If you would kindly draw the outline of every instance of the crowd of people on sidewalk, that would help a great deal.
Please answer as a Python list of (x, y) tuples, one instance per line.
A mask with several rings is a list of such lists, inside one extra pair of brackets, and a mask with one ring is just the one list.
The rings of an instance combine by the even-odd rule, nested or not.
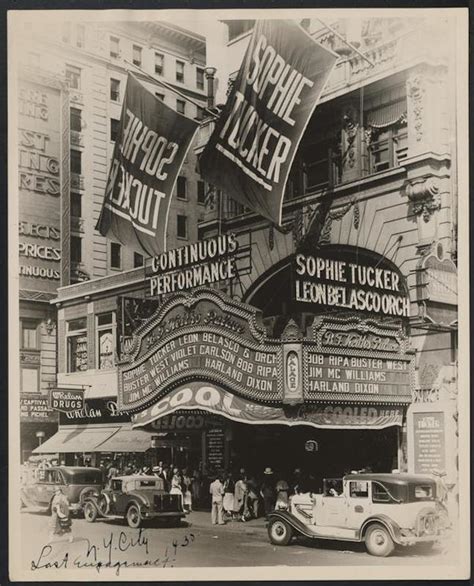
[(266, 518), (274, 510), (284, 510), (288, 508), (290, 495), (308, 490), (308, 481), (304, 479), (300, 469), (295, 469), (289, 482), (282, 476), (277, 476), (270, 467), (265, 467), (261, 479), (257, 480), (255, 475), (248, 474), (244, 468), (240, 469), (237, 475), (230, 472), (219, 473), (215, 475), (215, 479), (211, 482), (209, 490), (211, 497), (211, 520), (213, 524), (224, 524), (228, 521), (239, 521), (244, 522), (262, 516)]

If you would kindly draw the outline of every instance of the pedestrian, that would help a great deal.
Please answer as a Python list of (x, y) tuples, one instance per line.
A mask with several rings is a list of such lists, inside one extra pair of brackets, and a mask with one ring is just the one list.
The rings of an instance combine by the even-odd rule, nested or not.
[(238, 519), (242, 521), (246, 521), (245, 515), (247, 504), (247, 496), (248, 492), (247, 479), (245, 476), (241, 476), (238, 480), (235, 485), (234, 494), (234, 510)]
[(287, 510), (289, 502), (289, 487), (287, 482), (283, 478), (277, 482), (275, 487), (276, 491), (276, 497), (275, 510)]
[(258, 486), (254, 476), (253, 476), (248, 479), (247, 485), (248, 489), (247, 500), (248, 509), (252, 517), (258, 518), (259, 512), (259, 503)]
[(171, 481), (171, 485), (170, 494), (179, 494), (183, 495), (182, 484), (182, 477), (178, 468), (174, 468), (173, 471), (173, 475)]
[(187, 470), (187, 469), (183, 472), (182, 484), (184, 495), (183, 499), (185, 508), (188, 512), (192, 512), (192, 494), (191, 490), (192, 484), (192, 479)]
[(60, 535), (69, 534), (69, 540), (71, 543), (73, 539), (72, 530), (72, 523), (70, 514), (68, 497), (63, 493), (62, 488), (58, 486), (55, 489), (55, 494), (51, 503), (51, 541), (55, 535)]
[(235, 483), (232, 474), (228, 472), (225, 479), (224, 484), (224, 494), (223, 507), (226, 518), (232, 519), (234, 514), (234, 497)]
[(211, 483), (209, 491), (211, 495), (211, 518), (212, 524), (224, 525), (223, 514), (223, 507), (224, 487), (221, 476), (219, 474), (216, 479)]
[(199, 470), (194, 470), (192, 480), (192, 498), (195, 506), (200, 504), (201, 498), (201, 474)]
[(264, 507), (265, 517), (267, 518), (270, 512), (274, 510), (275, 500), (275, 491), (273, 481), (273, 472), (270, 467), (266, 467), (264, 471), (264, 479), (260, 489), (260, 493), (263, 499), (264, 503)]
[(107, 480), (109, 484), (114, 477), (118, 476), (119, 472), (118, 468), (118, 464), (117, 460), (114, 460), (108, 470), (107, 475)]
[(291, 485), (292, 493), (295, 494), (300, 494), (302, 491), (302, 476), (301, 469), (299, 468), (295, 468)]

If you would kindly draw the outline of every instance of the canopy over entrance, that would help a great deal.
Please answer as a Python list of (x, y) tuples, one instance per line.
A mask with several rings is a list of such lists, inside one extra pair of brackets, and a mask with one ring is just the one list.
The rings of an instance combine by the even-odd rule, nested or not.
[(330, 402), (307, 404), (296, 407), (263, 405), (235, 395), (216, 385), (200, 382), (192, 382), (174, 390), (150, 407), (132, 416), (133, 427), (143, 426), (177, 410), (188, 409), (202, 409), (238, 422), (258, 425), (265, 424), (288, 425), (309, 425), (317, 428), (374, 429), (382, 429), (393, 425), (401, 426), (403, 421), (404, 406), (399, 404), (383, 404), (373, 405)]

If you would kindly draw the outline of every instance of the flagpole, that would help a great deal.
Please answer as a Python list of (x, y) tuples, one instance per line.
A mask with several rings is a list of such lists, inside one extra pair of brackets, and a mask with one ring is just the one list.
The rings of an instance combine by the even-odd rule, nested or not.
[(140, 67), (129, 61), (125, 59), (123, 59), (124, 62), (134, 67), (140, 71), (142, 75), (146, 77), (154, 83), (164, 87), (175, 93), (184, 99), (191, 103), (197, 107), (202, 109), (207, 112), (213, 117), (216, 118), (218, 117), (215, 112), (213, 112), (206, 107), (203, 107), (199, 102), (195, 101), (191, 98), (185, 94), (181, 92), (173, 86), (165, 82), (154, 77), (150, 74), (146, 72)]
[(346, 40), (344, 36), (339, 33), (332, 27), (323, 21), (321, 18), (317, 17), (316, 19), (331, 32), (361, 57), (366, 61), (373, 67), (375, 66), (375, 63), (372, 61), (352, 44)]

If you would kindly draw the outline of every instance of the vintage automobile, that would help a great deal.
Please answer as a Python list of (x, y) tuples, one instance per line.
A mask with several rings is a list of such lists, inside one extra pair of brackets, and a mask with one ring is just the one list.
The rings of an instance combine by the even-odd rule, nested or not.
[(84, 517), (89, 522), (93, 522), (100, 518), (124, 518), (130, 527), (135, 528), (140, 527), (143, 521), (159, 518), (167, 519), (168, 521), (178, 523), (188, 512), (184, 510), (182, 495), (178, 494), (169, 494), (165, 489), (163, 479), (155, 476), (137, 475), (131, 475), (112, 478), (109, 487), (103, 490), (100, 495), (88, 497), (84, 505)]
[(429, 549), (445, 532), (448, 525), (445, 508), (436, 498), (436, 481), (428, 476), (389, 473), (371, 474), (349, 474), (342, 479), (324, 479), (322, 494), (299, 494), (291, 497), (289, 511), (274, 511), (269, 515), (268, 534), (271, 542), (276, 545), (287, 545), (294, 536), (301, 535), (309, 538), (364, 542), (367, 550), (372, 555), (385, 557), (390, 555), (398, 544), (404, 546), (422, 543)]
[(20, 493), (22, 505), (27, 508), (50, 512), (50, 505), (57, 487), (61, 487), (69, 501), (71, 512), (80, 512), (83, 507), (86, 497), (93, 494), (98, 495), (103, 487), (102, 472), (99, 468), (83, 467), (57, 466), (42, 469), (37, 468), (32, 479), (21, 487)]

